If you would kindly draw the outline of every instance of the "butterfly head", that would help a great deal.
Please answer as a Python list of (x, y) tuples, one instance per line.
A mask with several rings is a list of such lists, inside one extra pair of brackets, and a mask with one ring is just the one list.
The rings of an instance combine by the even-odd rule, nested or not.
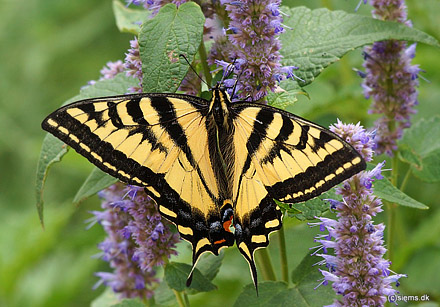
[(212, 97), (209, 105), (209, 109), (208, 114), (214, 117), (215, 122), (219, 128), (223, 127), (226, 128), (228, 127), (229, 109), (230, 99), (228, 94), (224, 88), (218, 85), (212, 90)]

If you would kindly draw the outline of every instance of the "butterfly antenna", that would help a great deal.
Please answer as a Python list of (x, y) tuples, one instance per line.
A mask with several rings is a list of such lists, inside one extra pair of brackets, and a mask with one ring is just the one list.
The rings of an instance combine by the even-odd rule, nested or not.
[(180, 57), (183, 57), (191, 69), (203, 83), (205, 83), (208, 87), (209, 88), (210, 86), (196, 71), (187, 58), (184, 54), (179, 54)]
[[(235, 82), (234, 83), (233, 90), (232, 88), (231, 98), (233, 98), (235, 94), (236, 88), (239, 80), (243, 72), (244, 71), (240, 71), (240, 72), (237, 76), (237, 78)], [(236, 60), (235, 58), (232, 64), (233, 65), (235, 64)]]

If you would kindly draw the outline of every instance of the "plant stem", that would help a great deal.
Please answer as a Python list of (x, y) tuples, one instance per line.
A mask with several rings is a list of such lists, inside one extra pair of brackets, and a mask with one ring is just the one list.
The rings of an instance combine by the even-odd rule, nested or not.
[[(393, 262), (393, 251), (394, 241), (395, 219), (395, 209), (396, 205), (393, 203), (387, 203), (387, 226), (388, 230), (387, 235), (388, 259), (392, 262)], [(395, 186), (397, 187), (398, 182), (398, 160), (395, 152), (394, 155), (392, 159), (392, 170), (391, 183)]]
[(289, 283), (288, 265), (286, 248), (285, 237), (284, 227), (280, 227), (282, 228), (278, 231), (278, 236), (280, 252), (281, 272), (282, 276), (282, 280), (286, 282), (287, 283)]
[(190, 307), (190, 302), (188, 296), (186, 292), (184, 292), (184, 297), (185, 303), (187, 307)]
[(275, 281), (276, 279), (275, 273), (272, 264), (267, 248), (262, 248), (257, 251), (255, 257), (256, 255), (256, 261), (258, 265), (261, 270), (263, 277), (264, 280), (268, 280)]
[[(179, 307), (189, 307), (190, 305), (188, 298), (186, 293), (178, 291), (174, 289), (172, 289), (173, 292), (175, 296)], [(165, 265), (164, 267), (169, 264), (169, 260), (167, 257), (163, 257), (163, 258)], [(182, 294), (182, 293), (183, 293), (183, 297)]]
[[(173, 292), (176, 298), (177, 302), (179, 306), (180, 307), (188, 307), (189, 305), (189, 304), (187, 305), (183, 298), (182, 293), (176, 290), (172, 289)], [(186, 299), (187, 301), (187, 298)]]
[(412, 167), (408, 166), (408, 169), (402, 182), (399, 189), (403, 192), (405, 188), (409, 178), (410, 178), (411, 172), (412, 174), (411, 168)]
[(322, 6), (328, 8), (326, 9), (332, 10), (332, 5), (329, 0), (321, 0)]
[(212, 78), (208, 64), (207, 59), (207, 54), (205, 46), (203, 41), (202, 41), (199, 47), (199, 51), (198, 51), (200, 56), (201, 62), (203, 68), (204, 76), (206, 80), (206, 83), (210, 86), (212, 86)]
[(153, 299), (145, 299), (145, 298), (141, 300), (144, 305), (144, 306), (148, 307), (151, 306), (151, 303), (149, 302)]

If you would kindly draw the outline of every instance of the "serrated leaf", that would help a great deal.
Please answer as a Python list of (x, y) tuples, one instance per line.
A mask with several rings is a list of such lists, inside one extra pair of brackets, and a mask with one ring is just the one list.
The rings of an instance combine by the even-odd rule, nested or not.
[(143, 83), (144, 92), (175, 92), (189, 69), (188, 65), (184, 59), (180, 57), (180, 54), (184, 54), (191, 63), (198, 50), (202, 37), (205, 18), (199, 6), (193, 2), (187, 2), (176, 8), (176, 4), (168, 4), (162, 7), (159, 12), (155, 17), (144, 22), (139, 36), (140, 56), (142, 61)]
[(203, 275), (205, 277), (209, 280), (212, 281), (218, 273), (224, 257), (224, 253), (223, 251), (217, 256), (216, 256), (212, 254), (206, 254), (201, 258), (200, 259), (197, 264), (197, 268)]
[(124, 94), (128, 93), (128, 89), (138, 85), (138, 79), (132, 77), (126, 76), (124, 72), (117, 74), (113, 79), (106, 79), (97, 81), (92, 85), (84, 87), (80, 90), (80, 95), (73, 98), (65, 102), (68, 103), (81, 99), (85, 99), (106, 96), (111, 96)]
[(176, 305), (176, 298), (174, 293), (170, 288), (166, 282), (161, 282), (154, 292), (154, 297), (155, 303), (159, 305), (160, 306), (172, 306)]
[[(61, 161), (62, 157), (67, 153), (67, 147), (59, 140), (50, 134), (47, 134), (43, 142), (37, 167), (36, 184), (36, 205), (40, 220), (40, 221), (44, 226), (43, 217), (44, 204), (43, 197), (44, 185), (49, 168), (55, 163)], [(119, 74), (114, 77), (116, 78), (98, 81), (94, 84), (83, 88), (80, 92), (80, 94), (66, 101), (63, 105), (76, 101), (95, 97), (116, 95), (126, 93), (128, 88), (136, 85), (136, 79), (124, 75), (126, 74)]]
[(285, 296), (289, 293), (289, 290), (286, 283), (282, 282), (267, 281), (265, 282), (260, 282), (258, 288), (258, 297), (254, 288), (253, 284), (246, 285), (234, 304), (234, 307), (249, 306), (255, 307), (278, 306), (287, 306), (291, 305), (294, 300), (293, 299)]
[(119, 180), (96, 168), (94, 168), (78, 191), (74, 198), (73, 203), (77, 204), (83, 201), (89, 197), (117, 182)]
[(270, 91), (267, 96), (267, 98), (269, 105), (282, 109), (284, 109), (288, 106), (296, 102), (297, 100), (297, 95), (309, 95), (295, 82), (291, 82), (291, 80), (286, 80), (281, 82), (280, 86), (278, 88), (275, 92)]
[(384, 179), (374, 181), (374, 194), (383, 200), (404, 206), (409, 207), (420, 209), (430, 209), (425, 205), (412, 198), (394, 186), (387, 178), (382, 178)]
[(283, 282), (263, 282), (258, 284), (259, 292), (257, 297), (252, 283), (245, 287), (235, 303), (234, 306), (291, 306), (321, 306), (330, 304), (337, 297), (331, 286), (322, 286), (315, 288), (323, 277), (315, 264), (322, 259), (306, 254), (299, 265), (292, 271), (292, 277), (293, 287), (289, 287)]
[(319, 284), (319, 279), (323, 278), (317, 267), (312, 265), (321, 260), (307, 254), (302, 261), (294, 271), (292, 275), (295, 286), (289, 287), (283, 282), (274, 282), (268, 281), (259, 283), (258, 289), (258, 298), (255, 289), (252, 284), (247, 285), (237, 299), (233, 306), (259, 306), (263, 307), (268, 306), (321, 306), (330, 304), (336, 296), (331, 287), (319, 287), (315, 290), (314, 288)]
[(398, 23), (383, 21), (356, 14), (351, 14), (341, 11), (330, 11), (324, 8), (313, 10), (304, 7), (282, 8), (289, 17), (284, 18), (283, 23), (294, 30), (287, 29), (280, 37), (283, 47), (280, 51), (284, 58), (283, 65), (293, 65), (300, 68), (294, 73), (306, 82), (298, 81), (301, 87), (310, 83), (321, 73), (324, 68), (337, 61), (348, 52), (362, 46), (370, 44), (376, 41), (391, 39), (405, 40), (425, 43), (439, 47), (439, 43), (436, 39), (421, 31)]
[(421, 120), (405, 131), (403, 138), (399, 143), (399, 158), (403, 161), (409, 163), (411, 166), (411, 170), (417, 177), (426, 182), (432, 183), (440, 181), (440, 142), (438, 141), (440, 138), (440, 116), (436, 116), (428, 120), (424, 119)]
[(43, 212), (44, 208), (43, 197), (44, 185), (47, 175), (49, 168), (55, 163), (60, 161), (63, 156), (67, 153), (68, 147), (61, 141), (53, 136), (54, 135), (47, 134), (44, 139), (37, 167), (36, 184), (36, 205), (40, 221), (44, 228), (44, 223)]
[[(174, 262), (171, 262), (165, 266), (165, 279), (170, 288), (176, 290), (180, 292), (186, 290), (186, 281), (189, 274), (191, 270), (191, 266), (187, 264)], [(211, 291), (216, 289), (217, 287), (213, 284), (205, 277), (204, 277), (200, 271), (196, 268), (193, 273), (193, 277), (192, 282), (189, 288), (197, 292), (206, 292)]]
[(151, 11), (143, 9), (143, 10), (136, 9), (132, 9), (125, 6), (118, 0), (113, 0), (113, 10), (115, 17), (117, 26), (120, 32), (127, 33), (131, 33), (137, 35), (140, 31), (142, 23), (151, 15)]
[(306, 254), (298, 266), (293, 271), (291, 276), (292, 278), (292, 282), (295, 283), (293, 290), (298, 292), (298, 298), (305, 302), (303, 306), (322, 306), (330, 304), (337, 297), (331, 286), (323, 286), (317, 287), (323, 277), (315, 264), (322, 259), (316, 256), (311, 256), (310, 254)]
[(335, 190), (331, 189), (317, 197), (312, 199), (305, 202), (290, 204), (286, 204), (278, 202), (277, 203), (280, 207), (286, 210), (289, 216), (293, 216), (302, 221), (307, 220), (314, 220), (316, 216), (322, 216), (329, 208), (329, 204), (324, 199), (332, 199), (339, 200), (341, 197), (335, 194)]

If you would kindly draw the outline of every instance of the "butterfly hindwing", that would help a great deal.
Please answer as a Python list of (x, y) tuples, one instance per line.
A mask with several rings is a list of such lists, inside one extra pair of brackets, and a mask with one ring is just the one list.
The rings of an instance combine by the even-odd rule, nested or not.
[(135, 94), (122, 96), (98, 98), (80, 101), (63, 107), (48, 116), (42, 124), (43, 128), (55, 135), (88, 159), (99, 168), (124, 182), (144, 187), (147, 193), (155, 200), (162, 215), (177, 225), (178, 230), (182, 237), (193, 245), (194, 264), (203, 252), (210, 251), (217, 255), (220, 248), (233, 245), (234, 241), (233, 234), (222, 226), (222, 204), (218, 204), (219, 200), (219, 190), (208, 150), (208, 137), (205, 126), (207, 102), (199, 98), (185, 95), (167, 94)]

